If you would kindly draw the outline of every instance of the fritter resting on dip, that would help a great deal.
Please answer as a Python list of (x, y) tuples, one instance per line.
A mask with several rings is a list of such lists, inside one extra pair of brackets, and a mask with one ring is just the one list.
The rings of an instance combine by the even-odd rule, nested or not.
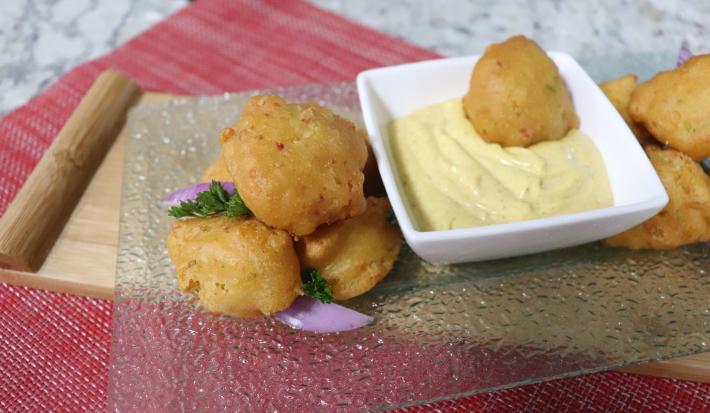
[(248, 101), (237, 124), (224, 130), (220, 136), (227, 166), (244, 201), (258, 219), (270, 226), (283, 229), (295, 236), (309, 235), (320, 225), (359, 215), (365, 210), (366, 202), (363, 194), (364, 168), (367, 157), (366, 137), (353, 123), (316, 104), (289, 104), (278, 96), (255, 96)]
[(387, 221), (387, 213), (389, 209), (389, 203), (386, 198), (377, 198), (369, 197), (367, 201), (367, 209), (363, 215), (321, 227), (312, 234), (304, 237), (297, 242), (296, 247), (303, 268), (317, 269), (328, 282), (332, 289), (335, 300), (345, 300), (362, 294), (370, 290), (387, 275), (398, 255), (401, 243), (399, 231)]
[(632, 94), (629, 109), (632, 118), (641, 124), (661, 143), (667, 144), (699, 161), (710, 155), (710, 118), (708, 110), (710, 106), (710, 54), (695, 56), (676, 69), (659, 73), (648, 81), (638, 86)]
[(570, 129), (578, 127), (579, 121), (574, 109), (569, 91), (555, 64), (535, 42), (523, 36), (514, 36), (504, 42), (490, 45), (474, 67), (468, 92), (462, 100), (467, 116), (480, 136), (486, 141), (504, 146), (527, 146), (543, 140), (554, 140), (564, 137)]
[(710, 180), (699, 164), (686, 155), (673, 149), (663, 149), (653, 146), (647, 146), (646, 151), (669, 196), (669, 203), (659, 214), (631, 229), (605, 240), (608, 245), (628, 247), (634, 249), (648, 248), (653, 249), (668, 249), (701, 241), (710, 240)]
[(208, 310), (235, 316), (267, 315), (287, 308), (301, 292), (302, 284), (298, 259), (290, 236), (284, 231), (270, 228), (253, 218), (238, 217), (233, 218), (221, 216), (176, 220), (166, 242), (169, 254), (175, 266), (180, 288), (185, 292), (198, 290), (200, 303)]
[(640, 144), (645, 145), (655, 142), (645, 129), (632, 119), (628, 109), (632, 92), (637, 88), (637, 76), (633, 74), (628, 74), (615, 79), (606, 81), (599, 85), (602, 90), (620, 114), (636, 137)]

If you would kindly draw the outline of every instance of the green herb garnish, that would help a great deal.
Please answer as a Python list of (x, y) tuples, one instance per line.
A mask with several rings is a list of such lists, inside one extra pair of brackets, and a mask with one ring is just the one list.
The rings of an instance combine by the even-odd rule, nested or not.
[(174, 206), (169, 209), (168, 214), (176, 218), (189, 217), (204, 217), (216, 214), (223, 214), (229, 217), (234, 217), (242, 215), (249, 215), (251, 212), (246, 205), (235, 188), (235, 193), (231, 197), (219, 182), (213, 180), (210, 185), (207, 191), (199, 192), (194, 201), (182, 201), (179, 206)]
[(251, 215), (252, 213), (249, 209), (245, 204), (243, 200), (235, 188), (235, 193), (232, 195), (227, 203), (226, 209), (224, 212), (225, 215), (229, 217), (234, 217), (242, 215)]
[(333, 295), (331, 287), (317, 269), (307, 269), (302, 272), (303, 290), (305, 295), (315, 298), (324, 303), (331, 303), (333, 300)]

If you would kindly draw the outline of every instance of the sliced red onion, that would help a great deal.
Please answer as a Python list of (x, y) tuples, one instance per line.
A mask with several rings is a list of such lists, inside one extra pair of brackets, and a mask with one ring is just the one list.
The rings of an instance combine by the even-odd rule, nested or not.
[[(211, 183), (199, 183), (188, 187), (182, 188), (175, 191), (170, 194), (163, 199), (162, 202), (164, 206), (173, 206), (178, 205), (182, 202), (195, 200), (198, 193), (208, 190)], [(220, 182), (221, 185), (230, 196), (234, 194), (235, 190), (234, 184), (231, 182)]]
[(677, 67), (680, 66), (694, 56), (693, 55), (693, 54), (688, 47), (687, 43), (683, 42), (680, 49), (677, 59)]
[(339, 305), (331, 303), (327, 304), (313, 298), (304, 296), (299, 296), (289, 308), (283, 311), (276, 313), (275, 317), (284, 323), (294, 328), (317, 333), (325, 333), (346, 331), (356, 329), (364, 326), (372, 322), (373, 318), (369, 316)]

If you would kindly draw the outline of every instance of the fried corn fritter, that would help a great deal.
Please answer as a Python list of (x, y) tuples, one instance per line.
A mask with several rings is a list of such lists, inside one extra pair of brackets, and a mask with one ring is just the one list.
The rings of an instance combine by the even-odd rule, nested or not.
[(175, 266), (180, 288), (184, 292), (197, 291), (201, 305), (211, 311), (237, 316), (267, 315), (288, 308), (302, 290), (299, 264), (291, 237), (284, 231), (270, 228), (253, 218), (238, 217), (233, 219), (222, 215), (204, 218), (176, 220), (167, 238), (168, 252)]
[(313, 268), (318, 270), (331, 286), (335, 300), (345, 300), (363, 294), (371, 289), (386, 276), (391, 269), (399, 253), (401, 241), (399, 231), (387, 221), (387, 213), (389, 209), (389, 203), (386, 198), (369, 197), (367, 201), (367, 208), (364, 214), (326, 226), (321, 227), (312, 234), (299, 239), (296, 246), (302, 268)]
[(710, 155), (710, 54), (693, 57), (676, 69), (659, 73), (648, 81), (641, 84), (633, 91), (629, 107), (630, 114), (633, 120), (643, 125), (655, 139), (684, 153), (696, 160), (702, 160)]
[(653, 146), (647, 146), (646, 151), (669, 196), (669, 203), (659, 214), (631, 229), (605, 240), (606, 244), (613, 246), (622, 246), (634, 249), (669, 249), (696, 242), (710, 240), (710, 179), (699, 164), (683, 153), (672, 149), (663, 149)]
[(545, 140), (555, 140), (564, 137), (570, 129), (578, 127), (579, 121), (574, 109), (569, 91), (555, 64), (538, 44), (523, 36), (514, 36), (504, 42), (490, 45), (474, 67), (470, 81), (470, 89), (463, 99), (464, 110), (478, 134), (486, 141), (504, 146), (527, 146)]
[(203, 172), (201, 176), (201, 182), (210, 182), (213, 180), (223, 182), (231, 182), (232, 178), (225, 161), (221, 150), (214, 163), (207, 167)]
[(244, 201), (258, 219), (270, 226), (285, 230), (297, 237), (312, 233), (318, 226), (359, 215), (365, 210), (366, 202), (363, 194), (364, 168), (367, 158), (366, 135), (351, 122), (316, 104), (289, 104), (278, 96), (254, 96), (247, 102), (239, 121), (234, 127), (225, 129), (220, 136), (227, 166)]
[(634, 74), (627, 74), (616, 79), (605, 81), (599, 85), (602, 90), (617, 110), (638, 140), (641, 145), (644, 146), (655, 142), (645, 129), (631, 118), (628, 108), (631, 99), (631, 95), (637, 86), (637, 76)]

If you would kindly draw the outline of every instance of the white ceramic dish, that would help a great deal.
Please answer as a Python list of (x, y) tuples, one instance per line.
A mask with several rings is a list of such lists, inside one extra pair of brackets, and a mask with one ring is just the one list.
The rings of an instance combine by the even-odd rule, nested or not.
[(596, 84), (570, 55), (550, 51), (549, 56), (555, 61), (572, 94), (574, 105), (580, 120), (580, 129), (592, 139), (601, 153), (606, 166), (614, 199), (612, 207), (525, 221), (471, 228), (424, 232), (417, 230), (407, 208), (389, 145), (388, 126), (391, 121), (425, 106), (462, 96), (466, 93), (471, 71), (480, 56), (442, 59), (368, 70), (360, 73), (357, 78), (358, 92), (366, 127), (386, 190), (407, 243), (422, 259), (437, 263), (453, 263), (484, 260), (521, 255), (577, 245), (605, 238), (637, 225), (659, 212), (669, 201), (663, 186), (643, 150), (621, 117)]

